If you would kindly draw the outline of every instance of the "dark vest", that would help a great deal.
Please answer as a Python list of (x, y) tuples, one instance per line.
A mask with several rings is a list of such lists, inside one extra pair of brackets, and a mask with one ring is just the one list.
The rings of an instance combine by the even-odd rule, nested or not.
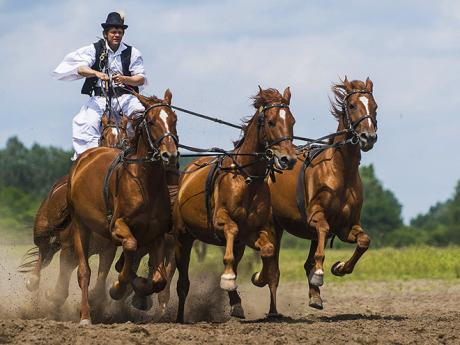
[[(121, 57), (123, 75), (127, 76), (131, 76), (129, 69), (130, 62), (131, 58), (132, 48), (131, 46), (125, 44), (127, 48), (121, 52)], [(97, 42), (93, 43), (96, 51), (95, 56), (96, 58), (94, 63), (91, 67), (92, 69), (97, 71), (101, 71), (100, 64), (100, 58), (105, 49), (105, 41), (102, 39)], [(98, 78), (96, 77), (89, 77), (91, 78), (86, 78), (81, 91), (82, 94), (86, 94), (92, 97), (93, 91), (96, 86)], [(137, 92), (139, 92), (138, 87), (129, 86)], [(104, 66), (104, 62), (102, 65)]]

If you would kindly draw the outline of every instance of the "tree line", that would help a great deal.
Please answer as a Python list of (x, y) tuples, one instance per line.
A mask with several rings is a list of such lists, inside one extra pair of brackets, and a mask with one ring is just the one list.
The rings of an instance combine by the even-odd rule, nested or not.
[[(2, 234), (6, 233), (11, 237), (20, 234), (26, 237), (30, 235), (36, 211), (40, 203), (56, 180), (66, 174), (71, 164), (70, 158), (73, 152), (54, 147), (47, 147), (36, 144), (28, 148), (16, 137), (12, 137), (7, 142), (5, 148), (0, 150), (0, 230)], [(425, 244), (440, 246), (444, 246), (452, 244), (460, 244), (460, 180), (458, 183), (451, 198), (443, 202), (439, 202), (433, 206), (425, 213), (419, 215), (412, 219), (407, 226), (403, 222), (401, 213), (402, 206), (392, 191), (386, 189), (376, 175), (373, 165), (360, 167), (360, 173), (364, 188), (364, 202), (361, 218), (363, 227), (369, 234), (372, 240), (372, 246), (403, 246)], [(305, 241), (287, 236), (283, 245), (293, 247), (300, 246), (305, 248)], [(182, 167), (186, 164), (183, 160)], [(340, 246), (339, 241), (335, 242)]]

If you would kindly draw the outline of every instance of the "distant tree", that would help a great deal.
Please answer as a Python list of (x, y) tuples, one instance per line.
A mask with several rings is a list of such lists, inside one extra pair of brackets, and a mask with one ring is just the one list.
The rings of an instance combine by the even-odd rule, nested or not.
[(363, 228), (367, 231), (371, 238), (373, 245), (382, 245), (387, 244), (390, 234), (403, 226), (401, 213), (402, 207), (392, 191), (384, 188), (382, 184), (375, 175), (374, 166), (372, 165), (360, 167), (360, 173), (363, 184), (364, 194), (364, 201), (361, 216), (361, 221)]

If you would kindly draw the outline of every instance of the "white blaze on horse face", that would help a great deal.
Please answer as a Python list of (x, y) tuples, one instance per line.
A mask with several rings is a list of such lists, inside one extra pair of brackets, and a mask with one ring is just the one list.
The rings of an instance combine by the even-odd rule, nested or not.
[[(359, 99), (362, 103), (364, 106), (366, 110), (366, 115), (370, 115), (368, 106), (369, 100), (366, 96), (360, 96)], [(368, 117), (367, 119), (368, 125), (371, 126), (371, 121)]]
[(165, 126), (166, 132), (169, 132), (169, 128), (167, 120), (168, 120), (168, 115), (166, 111), (162, 109), (160, 112), (160, 117), (163, 122), (164, 122)]
[(117, 129), (112, 127), (111, 130), (111, 131), (114, 136), (118, 136), (118, 132)]
[(279, 114), (282, 120), (283, 120), (283, 125), (286, 119), (286, 113), (285, 109), (281, 109), (279, 112)]

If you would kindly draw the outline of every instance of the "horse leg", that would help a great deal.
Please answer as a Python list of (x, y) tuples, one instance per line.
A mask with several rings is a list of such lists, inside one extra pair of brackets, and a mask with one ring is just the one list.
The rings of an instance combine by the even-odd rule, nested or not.
[(89, 296), (91, 303), (102, 307), (104, 304), (106, 296), (106, 281), (113, 261), (115, 257), (117, 248), (113, 244), (108, 242), (102, 250), (99, 255), (99, 262), (98, 275), (96, 283), (93, 289), (90, 291)]
[(347, 241), (351, 243), (356, 243), (357, 245), (354, 252), (352, 256), (348, 261), (344, 262), (337, 262), (331, 267), (331, 271), (334, 275), (338, 276), (342, 276), (346, 274), (351, 274), (353, 271), (356, 264), (369, 247), (370, 243), (370, 239), (366, 232), (359, 225), (355, 225), (349, 233)]
[(38, 257), (36, 262), (31, 273), (26, 282), (26, 288), (31, 292), (35, 291), (39, 288), (41, 272), (43, 258), (42, 251), (39, 246), (38, 253)]
[(73, 271), (78, 263), (75, 257), (75, 253), (72, 249), (72, 246), (68, 246), (61, 249), (60, 258), (60, 263), (59, 261), (60, 269), (58, 279), (55, 287), (53, 291), (47, 290), (45, 294), (46, 298), (52, 302), (56, 307), (62, 306), (66, 300), (69, 294), (69, 285), (71, 276)]
[[(244, 310), (241, 304), (241, 299), (237, 289), (229, 291), (228, 292), (229, 299), (231, 310), (230, 316), (235, 317), (242, 319), (246, 319), (245, 318)], [(237, 275), (237, 269), (238, 265), (242, 258), (245, 250), (245, 245), (235, 246), (234, 251), (235, 258), (233, 268), (236, 275)]]
[[(262, 230), (259, 234), (259, 238), (256, 242), (256, 247), (260, 249), (262, 264), (262, 269), (260, 272), (256, 272), (252, 277), (253, 284), (259, 287), (265, 286), (267, 284), (269, 285), (270, 295), (270, 307), (268, 317), (275, 317), (279, 316), (276, 305), (276, 300), (277, 288), (279, 284), (280, 271), (279, 270), (279, 254), (282, 232), (278, 232), (274, 233), (268, 230)], [(273, 227), (269, 227), (269, 229), (273, 229)]]
[(325, 257), (325, 247), (327, 242), (327, 236), (329, 232), (329, 225), (323, 213), (318, 213), (318, 216), (313, 221), (315, 225), (317, 233), (318, 242), (314, 256), (314, 267), (311, 271), (309, 275), (309, 284), (315, 286), (322, 286), (324, 282), (324, 270), (323, 266)]
[(308, 280), (309, 286), (309, 306), (313, 308), (319, 309), (323, 309), (323, 302), (320, 295), (320, 287), (310, 284), (310, 274), (315, 266), (314, 256), (318, 244), (318, 240), (311, 240), (309, 253), (306, 261), (304, 265), (305, 272)]
[(158, 294), (158, 300), (162, 315), (166, 312), (166, 308), (170, 298), (170, 287), (172, 279), (176, 269), (176, 265), (174, 256), (175, 246), (174, 238), (170, 234), (166, 234), (166, 238), (165, 243), (166, 250), (165, 263), (167, 283), (166, 287)]
[(82, 292), (80, 312), (80, 325), (87, 325), (91, 324), (90, 309), (88, 295), (88, 290), (91, 274), (91, 270), (88, 261), (89, 233), (89, 231), (75, 221), (73, 216), (72, 218), (74, 242), (74, 248), (78, 261), (78, 270), (77, 272), (78, 282)]
[(137, 248), (137, 242), (126, 223), (119, 217), (115, 222), (112, 232), (112, 237), (117, 240), (120, 240), (122, 244), (124, 260), (122, 269), (118, 276), (118, 280), (114, 282), (109, 291), (110, 295), (114, 300), (118, 300), (122, 298), (126, 292), (128, 285), (136, 274), (133, 271), (133, 261)]
[(236, 280), (236, 275), (233, 268), (235, 260), (233, 250), (236, 236), (238, 232), (238, 227), (236, 223), (230, 218), (225, 209), (220, 209), (216, 212), (216, 216), (214, 218), (214, 225), (215, 229), (223, 229), (226, 241), (225, 251), (223, 261), (224, 267), (224, 271), (222, 275), (221, 274), (220, 286), (223, 290), (230, 291), (237, 289)]
[(180, 234), (178, 240), (179, 244), (175, 250), (175, 260), (179, 274), (177, 283), (178, 305), (178, 310), (177, 315), (176, 322), (180, 323), (184, 323), (184, 315), (185, 301), (189, 291), (190, 284), (188, 272), (190, 260), (190, 257), (194, 239), (190, 235), (185, 233), (186, 234)]

